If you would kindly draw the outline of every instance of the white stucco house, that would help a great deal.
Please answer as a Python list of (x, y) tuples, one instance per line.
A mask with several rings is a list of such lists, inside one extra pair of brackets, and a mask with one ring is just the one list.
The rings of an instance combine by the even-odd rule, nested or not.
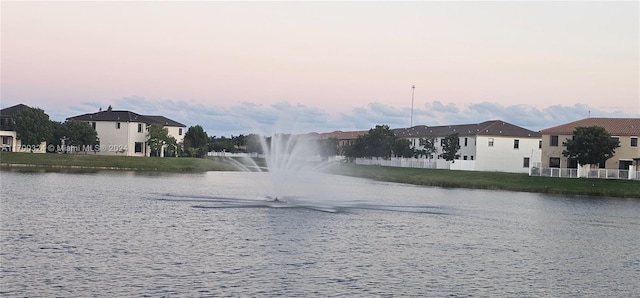
[[(66, 120), (75, 120), (89, 123), (96, 130), (99, 141), (99, 147), (95, 153), (105, 155), (144, 156), (150, 156), (151, 152), (149, 147), (146, 143), (148, 139), (148, 129), (153, 124), (160, 124), (168, 131), (168, 135), (174, 137), (181, 147), (184, 141), (185, 125), (163, 116), (143, 115), (124, 110), (112, 110), (110, 106), (107, 110), (70, 117)], [(160, 154), (164, 156), (165, 151), (172, 148), (164, 148)]]
[(46, 153), (46, 142), (36, 145), (24, 145), (18, 137), (15, 128), (15, 120), (21, 111), (32, 108), (23, 104), (19, 104), (0, 110), (0, 151), (21, 152)]
[(460, 159), (446, 167), (453, 169), (523, 173), (528, 173), (531, 165), (541, 162), (541, 134), (500, 120), (492, 120), (474, 124), (435, 126), (426, 126), (422, 125), (409, 128), (393, 129), (395, 135), (399, 138), (409, 139), (414, 149), (421, 150), (425, 147), (420, 145), (420, 138), (435, 138), (437, 153), (425, 158), (436, 161), (438, 168), (443, 168), (445, 160), (438, 156), (442, 151), (442, 141), (447, 136), (458, 133), (460, 146)]

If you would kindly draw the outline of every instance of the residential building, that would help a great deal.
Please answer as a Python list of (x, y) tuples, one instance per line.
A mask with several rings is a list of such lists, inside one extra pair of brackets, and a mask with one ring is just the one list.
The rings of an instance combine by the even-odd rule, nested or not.
[[(75, 120), (87, 122), (96, 130), (99, 141), (99, 147), (98, 154), (109, 155), (142, 156), (150, 156), (151, 150), (147, 144), (149, 127), (153, 124), (160, 124), (168, 131), (168, 135), (174, 137), (180, 147), (183, 143), (186, 126), (178, 122), (163, 116), (143, 115), (124, 110), (113, 110), (110, 106), (107, 110), (70, 117), (66, 120)], [(163, 157), (165, 152), (172, 148), (164, 148), (160, 153)]]
[(587, 118), (541, 130), (542, 138), (542, 168), (579, 168), (578, 162), (574, 159), (565, 158), (562, 153), (567, 148), (562, 144), (568, 139), (572, 139), (574, 131), (576, 127), (583, 127), (598, 126), (602, 127), (614, 138), (618, 139), (620, 143), (620, 147), (615, 149), (615, 155), (603, 163), (597, 166), (602, 169), (613, 169), (628, 170), (633, 165), (637, 167), (640, 163), (640, 150), (638, 146), (638, 139), (640, 136), (640, 118)]
[(345, 148), (352, 145), (358, 137), (364, 135), (368, 133), (368, 129), (367, 131), (350, 131), (346, 132), (342, 131), (336, 131), (327, 133), (323, 133), (315, 134), (315, 138), (316, 137), (320, 139), (324, 139), (335, 138), (337, 141), (337, 147), (338, 155), (345, 155)]
[(455, 161), (449, 168), (482, 171), (496, 171), (505, 172), (528, 173), (531, 165), (540, 161), (541, 152), (540, 147), (541, 137), (539, 133), (499, 120), (493, 120), (475, 124), (435, 126), (427, 126), (423, 125), (393, 130), (397, 137), (408, 139), (415, 150), (423, 150), (424, 146), (420, 145), (420, 139), (434, 138), (437, 152), (425, 158), (434, 159), (438, 162), (438, 169), (445, 161), (441, 157), (443, 140), (448, 136), (457, 133), (459, 138), (460, 149), (459, 151), (460, 159)]
[(15, 129), (15, 121), (19, 114), (26, 109), (32, 109), (28, 106), (23, 104), (19, 104), (0, 110), (0, 134), (1, 144), (0, 150), (4, 151), (19, 152), (27, 152), (42, 153), (46, 152), (46, 141), (38, 145), (23, 145), (20, 139), (18, 139)]

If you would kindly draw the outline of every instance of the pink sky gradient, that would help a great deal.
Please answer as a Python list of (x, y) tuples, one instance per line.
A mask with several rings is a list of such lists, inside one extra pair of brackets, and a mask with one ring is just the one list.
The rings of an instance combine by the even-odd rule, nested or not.
[(268, 105), (280, 102), (305, 105), (336, 113), (375, 102), (405, 109), (411, 105), (411, 85), (415, 85), (415, 106), (424, 107), (435, 101), (463, 106), (481, 102), (491, 102), (507, 106), (523, 104), (542, 109), (556, 104), (569, 105), (582, 104), (605, 111), (621, 110), (629, 114), (640, 115), (640, 3), (635, 1), (618, 2), (152, 2), (2, 2), (1, 95), (2, 107), (19, 102), (34, 106), (71, 106), (89, 102), (109, 102), (136, 95), (153, 101), (174, 100), (200, 105), (231, 107), (243, 102)]

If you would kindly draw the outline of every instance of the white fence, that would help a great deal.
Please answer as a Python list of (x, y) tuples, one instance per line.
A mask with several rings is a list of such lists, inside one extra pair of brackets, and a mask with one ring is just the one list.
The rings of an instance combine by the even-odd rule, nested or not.
[(251, 158), (262, 157), (257, 153), (240, 153), (220, 152), (212, 151), (207, 153), (207, 156), (212, 157), (236, 157)]
[(464, 170), (468, 170), (472, 171), (475, 170), (475, 162), (467, 160), (457, 160), (453, 163), (440, 159), (435, 160), (411, 158), (392, 158), (388, 159), (378, 158), (357, 158), (354, 163), (361, 165), (371, 165), (395, 167), (414, 168), (437, 169)]
[(537, 166), (535, 166), (530, 169), (530, 176), (560, 177), (569, 178), (577, 178), (581, 177), (588, 178), (618, 179), (640, 180), (640, 171), (634, 166), (630, 166), (628, 170), (620, 169), (590, 169), (586, 167), (572, 168), (544, 168)]

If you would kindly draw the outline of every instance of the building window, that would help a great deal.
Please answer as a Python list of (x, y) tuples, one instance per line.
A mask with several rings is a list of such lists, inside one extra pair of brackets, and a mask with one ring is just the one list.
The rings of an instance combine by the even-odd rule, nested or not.
[(554, 168), (559, 168), (560, 166), (560, 158), (558, 157), (550, 157), (549, 163), (549, 167)]
[(121, 123), (120, 122), (116, 122), (116, 129), (120, 129), (121, 127)]
[(445, 138), (441, 138), (443, 139), (440, 139), (440, 146), (444, 146), (444, 144)]
[(524, 157), (523, 162), (523, 166), (524, 168), (528, 168), (530, 164), (530, 158), (528, 157)]
[(619, 145), (619, 137), (615, 136), (612, 136), (611, 139), (618, 142)]
[(631, 137), (631, 147), (638, 147), (638, 138), (636, 137)]
[(493, 147), (494, 145), (494, 138), (489, 138), (488, 141), (488, 145), (489, 147)]
[(143, 131), (143, 124), (139, 123), (138, 126), (138, 133), (142, 133)]
[(601, 161), (598, 165), (598, 167), (602, 169), (606, 168), (606, 164), (604, 163), (607, 161)]
[(464, 155), (463, 158), (463, 160), (468, 160), (468, 156)]
[(94, 130), (96, 129), (96, 122), (91, 122), (91, 125)]
[(135, 151), (133, 152), (138, 153), (142, 153), (143, 143), (141, 142), (135, 142)]
[(183, 129), (181, 128), (179, 128), (178, 135), (182, 135), (183, 131)]
[(538, 146), (540, 150), (542, 147), (542, 140), (539, 140), (539, 145)]
[(464, 140), (464, 146), (466, 147), (468, 144), (468, 138), (465, 137)]
[(514, 139), (514, 149), (519, 149), (519, 139)]
[(550, 146), (552, 146), (557, 147), (558, 145), (558, 136), (556, 135), (551, 135), (550, 138)]

